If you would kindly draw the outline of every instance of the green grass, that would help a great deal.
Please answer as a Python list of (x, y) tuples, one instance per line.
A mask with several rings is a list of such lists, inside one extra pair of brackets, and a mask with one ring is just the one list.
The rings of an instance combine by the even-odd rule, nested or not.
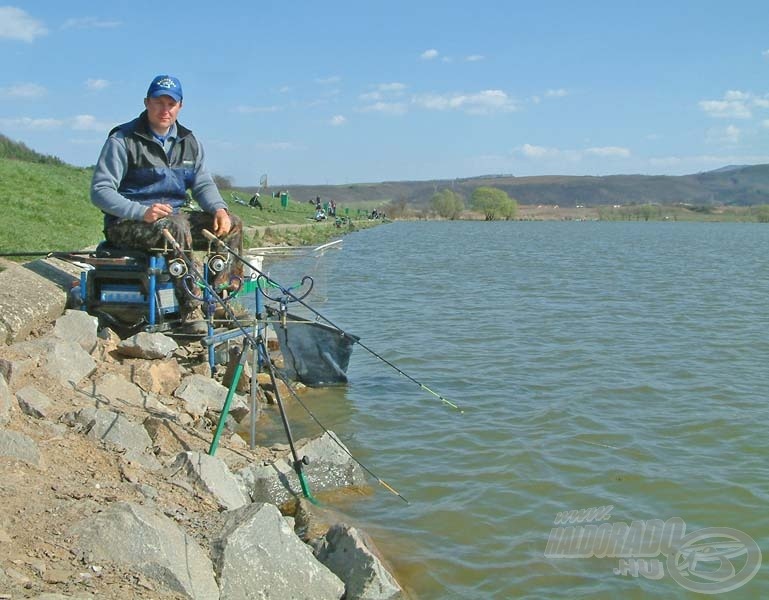
[[(0, 157), (0, 206), (3, 210), (3, 225), (0, 229), (0, 253), (68, 251), (90, 247), (102, 240), (103, 214), (89, 200), (92, 170), (62, 164), (33, 162)], [(349, 231), (349, 227), (336, 228), (332, 219), (319, 223), (314, 222), (315, 209), (313, 205), (289, 200), (286, 207), (281, 206), (280, 198), (260, 198), (265, 210), (256, 209), (235, 202), (231, 190), (223, 189), (222, 194), (232, 212), (241, 218), (247, 231), (253, 226), (267, 227), (288, 224), (303, 224), (308, 226), (295, 231), (271, 230), (247, 236), (243, 243), (248, 247), (272, 244), (305, 245), (319, 244)], [(352, 228), (369, 226), (368, 222), (362, 221)], [(246, 202), (250, 197), (237, 194)]]
[(3, 225), (0, 229), (0, 253), (82, 249), (96, 243), (102, 238), (102, 213), (90, 203), (89, 194), (91, 171), (64, 165), (36, 163), (0, 158), (0, 203)]

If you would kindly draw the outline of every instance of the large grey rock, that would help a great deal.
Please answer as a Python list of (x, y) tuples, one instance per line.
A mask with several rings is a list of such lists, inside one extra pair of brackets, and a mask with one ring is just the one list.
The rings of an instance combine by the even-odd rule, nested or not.
[(39, 351), (34, 356), (25, 351), (18, 351), (22, 348), (22, 344), (16, 344), (11, 346), (0, 346), (0, 351), (2, 354), (0, 357), (0, 374), (5, 380), (11, 388), (17, 387), (17, 385), (27, 374), (32, 372), (37, 369), (39, 364)]
[(172, 590), (179, 592), (194, 600), (218, 600), (219, 592), (209, 558), (196, 542), (168, 518), (148, 508), (136, 504), (120, 502), (112, 505), (102, 512), (88, 517), (74, 526), (70, 532), (75, 537), (74, 546), (92, 561), (113, 561), (158, 581)]
[(33, 370), (37, 370), (42, 375), (47, 376), (60, 383), (69, 386), (77, 383), (96, 369), (96, 364), (92, 357), (77, 343), (52, 337), (44, 337), (32, 341), (22, 342), (13, 345), (4, 350), (2, 359), (0, 359), (0, 370), (12, 387), (26, 374)]
[(98, 318), (91, 315), (84, 311), (67, 309), (63, 315), (56, 320), (52, 335), (60, 339), (67, 340), (77, 343), (87, 352), (90, 354), (96, 347), (98, 339), (97, 335), (98, 331)]
[(139, 450), (146, 450), (152, 442), (144, 427), (131, 421), (123, 415), (108, 409), (99, 409), (92, 407), (87, 407), (75, 412), (74, 421), (84, 426), (87, 437), (106, 441), (125, 449), (131, 448)]
[(52, 401), (44, 394), (32, 386), (28, 386), (16, 392), (16, 397), (20, 408), (23, 413), (34, 418), (40, 419), (44, 419), (48, 417), (49, 411)]
[(213, 542), (212, 551), (214, 566), (219, 580), (222, 597), (228, 600), (273, 599), (312, 600), (340, 599), (344, 592), (344, 584), (330, 571), (316, 560), (309, 547), (299, 540), (275, 506), (268, 504), (255, 504), (228, 514), (220, 536)]
[(40, 454), (36, 443), (30, 438), (22, 433), (5, 429), (0, 429), (0, 457), (6, 457), (36, 465), (40, 465)]
[(92, 407), (87, 407), (66, 415), (61, 420), (72, 425), (80, 425), (88, 438), (105, 441), (127, 451), (127, 458), (142, 465), (151, 470), (156, 470), (162, 467), (154, 456), (145, 451), (152, 445), (152, 440), (144, 427), (130, 420), (122, 414), (106, 409), (99, 409)]
[(228, 510), (240, 508), (250, 503), (250, 499), (241, 488), (237, 479), (222, 460), (210, 455), (195, 451), (187, 451), (179, 454), (172, 465), (168, 469), (169, 475), (173, 476), (181, 471), (197, 488), (213, 495), (221, 507)]
[(125, 405), (142, 409), (156, 416), (172, 417), (176, 414), (161, 402), (156, 394), (147, 392), (137, 385), (114, 373), (107, 373), (93, 382), (90, 391), (95, 397), (108, 400), (110, 405), (115, 406)]
[[(208, 409), (221, 413), (228, 394), (228, 389), (213, 379), (199, 374), (193, 374), (182, 379), (181, 383), (174, 393), (175, 396), (183, 401), (186, 412), (195, 417), (203, 416)], [(230, 407), (231, 411), (237, 408), (244, 408), (245, 404), (242, 396), (235, 395)]]
[(26, 338), (31, 332), (61, 315), (66, 305), (67, 293), (64, 287), (46, 275), (42, 276), (33, 270), (33, 265), (21, 265), (13, 263), (4, 263), (5, 268), (0, 275), (0, 344), (13, 344)]
[(136, 358), (149, 359), (163, 359), (167, 357), (178, 348), (178, 344), (171, 338), (161, 333), (155, 333), (141, 332), (120, 342), (117, 348), (117, 352), (124, 356)]
[(324, 544), (316, 553), (318, 559), (345, 582), (346, 590), (345, 600), (391, 600), (403, 597), (402, 589), (390, 572), (384, 566), (372, 541), (363, 531), (345, 524), (336, 524), (328, 531)]
[[(303, 466), (303, 472), (312, 492), (356, 486), (360, 487), (366, 485), (365, 474), (333, 432), (326, 432), (322, 436), (297, 445), (297, 452), (300, 457), (307, 457), (310, 464)], [(302, 495), (301, 485), (293, 465), (292, 455), (288, 455), (268, 465), (251, 464), (236, 473), (254, 502), (269, 502), (278, 506), (291, 499)]]
[(12, 403), (12, 395), (5, 378), (1, 373), (0, 376), (0, 427), (5, 426), (10, 420), (10, 414)]
[(95, 371), (96, 363), (92, 358), (78, 343), (65, 340), (59, 340), (53, 338), (45, 341), (46, 347), (44, 369), (51, 377), (55, 377), (63, 384), (76, 384), (81, 380)]

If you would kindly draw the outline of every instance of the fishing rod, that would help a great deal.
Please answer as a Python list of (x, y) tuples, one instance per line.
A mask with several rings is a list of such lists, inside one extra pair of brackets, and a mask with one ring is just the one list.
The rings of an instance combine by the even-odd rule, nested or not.
[(76, 250), (71, 251), (28, 251), (6, 252), (0, 253), (0, 257), (35, 257), (39, 256), (47, 258), (51, 257), (64, 259), (77, 257), (90, 254), (90, 251)]
[(282, 381), (286, 384), (293, 399), (297, 401), (319, 427), (336, 443), (338, 447), (388, 491), (402, 499), (405, 503), (409, 504), (409, 502), (404, 496), (374, 473), (365, 465), (354, 456), (350, 452), (337, 438), (336, 435), (329, 431), (303, 402), (295, 391), (291, 387), (283, 376), (279, 375)]
[[(369, 468), (354, 456), (305, 404), (296, 392), (284, 374), (272, 368), (269, 356), (262, 341), (257, 350), (261, 358), (269, 367), (269, 372), (273, 389), (278, 390), (274, 377), (276, 376), (283, 382), (294, 400), (303, 408), (312, 419), (334, 442), (340, 449), (382, 486), (391, 493), (397, 496), (409, 505), (409, 502), (402, 494), (378, 476)], [(238, 331), (220, 333), (204, 338), (201, 343), (208, 346), (243, 335)], [(240, 359), (232, 379), (230, 394), (234, 393), (245, 362), (246, 351), (241, 352)], [(284, 428), (290, 432), (287, 420), (283, 419)], [(308, 464), (307, 460), (303, 460), (304, 464)], [(266, 322), (260, 320), (260, 324)], [(247, 329), (251, 331), (253, 327)]]
[[(269, 285), (278, 289), (286, 296), (297, 302), (309, 310), (315, 315), (336, 329), (343, 335), (350, 338), (373, 356), (392, 368), (400, 374), (437, 398), (444, 403), (464, 414), (464, 410), (460, 409), (458, 405), (435, 391), (405, 372), (360, 341), (357, 337), (345, 331), (328, 318), (303, 301), (303, 297), (297, 297), (290, 289), (286, 289), (259, 269), (250, 263), (227, 244), (208, 230), (203, 229), (202, 233), (209, 241), (217, 243), (229, 253), (242, 263), (247, 266)], [(277, 300), (265, 294), (264, 295), (272, 300)]]
[[(263, 346), (263, 342), (244, 327), (231, 308), (202, 276), (193, 262), (168, 229), (164, 228), (162, 234), (186, 265), (188, 270), (206, 290), (224, 309), (229, 319), (237, 325), (247, 340), (255, 350)], [(299, 458), (283, 404), (276, 384), (274, 368), (267, 353), (262, 350), (270, 376), (276, 392), (275, 396), (288, 440), (293, 459), (293, 467), (297, 475), (304, 496), (313, 503), (317, 503), (311, 493), (303, 471), (303, 465), (307, 464), (306, 457)], [(217, 427), (208, 453), (213, 456), (224, 427), (236, 386), (231, 386), (226, 398)], [(240, 375), (243, 365), (241, 360), (236, 371), (236, 375)], [(244, 348), (242, 354), (243, 358), (246, 354)]]

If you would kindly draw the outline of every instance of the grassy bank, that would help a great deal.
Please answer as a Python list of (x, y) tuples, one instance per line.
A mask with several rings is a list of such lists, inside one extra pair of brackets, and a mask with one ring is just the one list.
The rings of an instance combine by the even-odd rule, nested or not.
[[(103, 239), (102, 232), (103, 215), (90, 201), (89, 195), (92, 170), (61, 164), (47, 164), (4, 158), (0, 158), (0, 204), (3, 208), (3, 225), (0, 229), (0, 253), (66, 251), (82, 249), (96, 244)], [(263, 211), (234, 201), (233, 191), (224, 189), (221, 194), (228, 202), (231, 211), (243, 219), (246, 235), (244, 241), (246, 247), (281, 244), (292, 245), (308, 245), (319, 244), (338, 236), (360, 228), (371, 226), (373, 222), (354, 218), (337, 227), (333, 218), (318, 223), (314, 220), (315, 210), (313, 205), (289, 200), (286, 206), (282, 206), (278, 198), (262, 198)]]
[(102, 214), (89, 202), (88, 193), (91, 176), (91, 171), (64, 165), (43, 164), (6, 159), (0, 159), (0, 205), (3, 211), (2, 219), (3, 225), (0, 229), (0, 248), (2, 252), (22, 251), (27, 252), (49, 250), (70, 250), (84, 248), (101, 240)]

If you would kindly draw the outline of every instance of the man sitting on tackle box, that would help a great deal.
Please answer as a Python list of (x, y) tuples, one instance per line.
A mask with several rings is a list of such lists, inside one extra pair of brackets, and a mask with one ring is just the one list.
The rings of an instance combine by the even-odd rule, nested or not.
[[(111, 131), (103, 147), (94, 171), (91, 189), (91, 201), (104, 212), (104, 238), (114, 246), (142, 250), (164, 246), (162, 230), (167, 228), (184, 249), (207, 249), (209, 243), (201, 234), (202, 229), (208, 229), (237, 251), (242, 253), (242, 222), (236, 215), (231, 215), (212, 177), (205, 167), (203, 147), (190, 130), (178, 123), (177, 118), (183, 103), (182, 85), (177, 78), (169, 75), (158, 75), (152, 80), (144, 100), (145, 110), (136, 119), (118, 126)], [(183, 283), (179, 280), (177, 288), (183, 322), (203, 317), (201, 310), (194, 314), (199, 304), (182, 290)], [(232, 275), (240, 276), (243, 267), (231, 259), (225, 269), (213, 281), (216, 290), (227, 290)], [(204, 212), (180, 212), (186, 201), (187, 189)]]

